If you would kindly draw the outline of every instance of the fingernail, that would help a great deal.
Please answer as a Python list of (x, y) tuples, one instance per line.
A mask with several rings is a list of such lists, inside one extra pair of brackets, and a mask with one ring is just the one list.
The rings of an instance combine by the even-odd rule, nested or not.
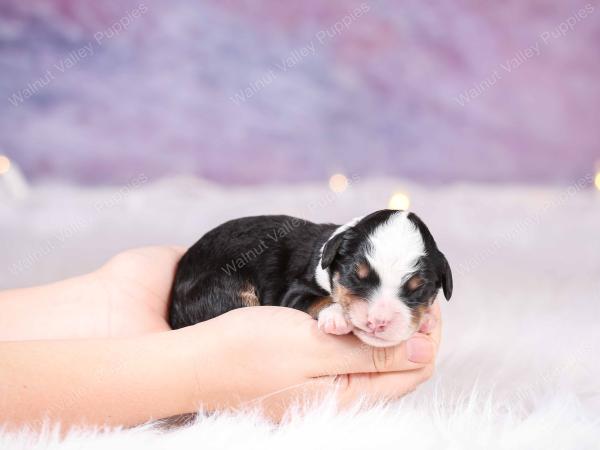
[(427, 363), (431, 361), (433, 357), (433, 347), (430, 341), (426, 339), (420, 338), (414, 338), (407, 341), (407, 352), (408, 360), (412, 362), (419, 363)]

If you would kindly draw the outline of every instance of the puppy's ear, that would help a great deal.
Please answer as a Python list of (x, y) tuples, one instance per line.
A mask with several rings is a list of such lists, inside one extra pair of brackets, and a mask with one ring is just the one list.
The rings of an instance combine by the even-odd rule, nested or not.
[(450, 300), (452, 295), (453, 287), (453, 279), (451, 270), (448, 262), (444, 254), (438, 251), (440, 258), (439, 274), (444, 294), (446, 300)]
[(322, 269), (327, 269), (331, 264), (335, 258), (342, 242), (344, 237), (344, 233), (343, 232), (334, 236), (328, 240), (324, 246), (322, 253), (321, 260), (321, 265)]

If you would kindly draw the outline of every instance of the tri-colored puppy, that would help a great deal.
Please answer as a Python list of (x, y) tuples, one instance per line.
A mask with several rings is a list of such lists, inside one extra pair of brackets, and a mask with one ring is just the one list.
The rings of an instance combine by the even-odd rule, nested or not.
[(428, 228), (415, 214), (396, 210), (380, 210), (342, 225), (317, 224), (289, 216), (261, 216), (241, 218), (227, 222), (208, 232), (182, 257), (178, 267), (173, 288), (169, 315), (170, 325), (175, 329), (207, 320), (236, 308), (261, 305), (275, 305), (295, 308), (307, 312), (318, 320), (320, 328), (326, 333), (345, 334), (352, 332), (365, 343), (379, 347), (393, 346), (408, 338), (430, 320), (428, 310), (441, 287), (447, 300), (451, 298), (453, 285), (451, 269), (445, 257), (439, 250)]

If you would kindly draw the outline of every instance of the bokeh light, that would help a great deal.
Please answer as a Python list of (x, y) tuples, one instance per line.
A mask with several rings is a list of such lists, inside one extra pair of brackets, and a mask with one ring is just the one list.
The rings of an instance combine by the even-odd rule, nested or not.
[(349, 183), (346, 176), (338, 173), (331, 176), (329, 180), (329, 186), (332, 191), (338, 193), (344, 192), (347, 188)]
[(401, 192), (397, 192), (393, 194), (389, 201), (388, 206), (389, 209), (406, 210), (410, 207), (410, 198), (407, 193)]
[(600, 172), (599, 170), (596, 174), (595, 179), (595, 185), (598, 190), (600, 190)]
[(0, 175), (7, 173), (10, 168), (11, 163), (9, 158), (3, 155), (0, 155)]

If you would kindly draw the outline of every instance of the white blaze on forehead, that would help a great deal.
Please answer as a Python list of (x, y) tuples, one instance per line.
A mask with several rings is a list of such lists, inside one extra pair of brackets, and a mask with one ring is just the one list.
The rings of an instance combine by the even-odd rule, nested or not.
[(373, 295), (373, 300), (380, 298), (396, 298), (400, 287), (408, 275), (416, 271), (419, 258), (425, 255), (426, 251), (421, 233), (409, 218), (407, 212), (402, 211), (394, 214), (385, 222), (376, 228), (369, 238), (371, 247), (366, 256), (369, 263), (377, 273), (381, 282), (377, 292)]

